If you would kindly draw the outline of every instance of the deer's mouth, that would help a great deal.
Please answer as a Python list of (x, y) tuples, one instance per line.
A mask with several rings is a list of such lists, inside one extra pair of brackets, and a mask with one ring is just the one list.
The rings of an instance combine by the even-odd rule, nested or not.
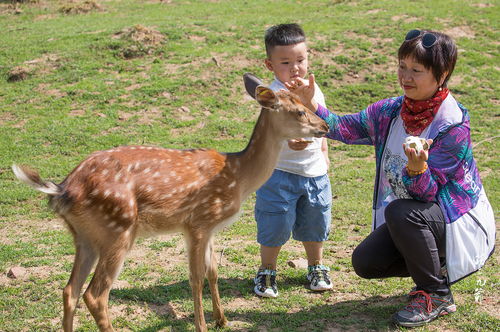
[(314, 135), (314, 136), (320, 138), (318, 137), (322, 137), (326, 135), (329, 131), (329, 126), (325, 123), (322, 129), (315, 132)]
[(326, 131), (321, 131), (314, 133), (314, 137), (319, 138), (323, 137), (324, 136), (329, 132)]

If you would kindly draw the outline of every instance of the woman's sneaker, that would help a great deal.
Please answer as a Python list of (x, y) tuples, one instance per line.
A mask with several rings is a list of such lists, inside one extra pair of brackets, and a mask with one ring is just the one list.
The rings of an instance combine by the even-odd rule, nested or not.
[(315, 265), (313, 266), (308, 266), (308, 271), (307, 278), (310, 283), (310, 289), (314, 291), (323, 291), (332, 289), (333, 286), (328, 273), (330, 269), (323, 265)]
[(407, 327), (415, 327), (424, 325), (437, 318), (440, 316), (455, 312), (456, 308), (451, 291), (447, 295), (442, 296), (432, 293), (427, 293), (421, 290), (410, 292), (410, 303), (400, 311), (393, 315), (393, 319), (396, 324)]
[(276, 282), (276, 270), (266, 269), (260, 269), (257, 273), (256, 277), (254, 279), (255, 284), (254, 291), (256, 294), (262, 297), (268, 297), (275, 298), (278, 296), (278, 292)]

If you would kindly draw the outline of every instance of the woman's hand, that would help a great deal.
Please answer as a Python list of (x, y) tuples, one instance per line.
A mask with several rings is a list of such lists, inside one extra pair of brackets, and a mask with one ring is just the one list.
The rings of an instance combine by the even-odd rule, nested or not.
[(311, 74), (308, 81), (303, 79), (299, 78), (289, 83), (285, 81), (285, 86), (292, 92), (299, 96), (303, 104), (312, 111), (315, 112), (318, 106), (314, 100), (315, 88), (315, 81), (314, 76), (315, 75)]
[[(416, 150), (413, 148), (406, 148), (405, 144), (403, 144), (403, 148), (408, 160), (407, 166), (410, 171), (414, 172), (418, 172), (425, 169), (429, 151), (424, 149), (422, 150), (417, 154)], [(433, 139), (428, 139), (427, 142), (430, 147), (433, 142)]]
[(289, 148), (296, 151), (304, 150), (307, 146), (309, 144), (313, 142), (314, 141), (309, 141), (301, 138), (299, 139), (291, 139), (287, 141)]

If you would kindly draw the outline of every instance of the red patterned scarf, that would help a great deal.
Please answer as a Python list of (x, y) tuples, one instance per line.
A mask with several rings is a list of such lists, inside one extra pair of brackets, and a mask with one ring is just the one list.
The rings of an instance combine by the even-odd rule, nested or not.
[(401, 117), (403, 121), (405, 129), (407, 133), (416, 136), (420, 135), (424, 129), (428, 127), (433, 120), (441, 104), (448, 95), (449, 91), (446, 87), (440, 91), (438, 90), (433, 97), (427, 100), (419, 101), (411, 99), (405, 96), (401, 112)]

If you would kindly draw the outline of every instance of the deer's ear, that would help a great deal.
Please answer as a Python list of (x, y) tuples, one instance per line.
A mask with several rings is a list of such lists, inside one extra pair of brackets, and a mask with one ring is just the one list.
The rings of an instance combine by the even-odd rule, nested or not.
[(270, 89), (266, 87), (262, 86), (258, 86), (255, 91), (255, 99), (265, 108), (273, 109), (274, 108), (279, 105), (279, 100), (275, 93)]
[(262, 85), (263, 85), (263, 83), (259, 78), (254, 75), (250, 73), (246, 73), (243, 75), (244, 85), (246, 90), (251, 97), (255, 99), (256, 98), (255, 93), (257, 86)]

